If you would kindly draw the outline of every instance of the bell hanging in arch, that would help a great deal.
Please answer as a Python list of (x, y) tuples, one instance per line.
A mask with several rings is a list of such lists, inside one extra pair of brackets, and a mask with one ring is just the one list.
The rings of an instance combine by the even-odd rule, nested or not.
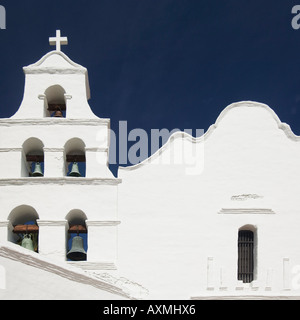
[(22, 240), (21, 245), (22, 247), (32, 251), (34, 251), (34, 247), (32, 238), (30, 234), (25, 234)]
[(56, 105), (54, 110), (56, 111), (52, 114), (52, 117), (60, 118), (64, 117), (61, 109), (59, 105)]
[(54, 117), (58, 118), (62, 118), (63, 116), (62, 112), (59, 110), (55, 111), (55, 112), (53, 116)]
[(81, 177), (81, 175), (79, 171), (78, 164), (77, 162), (73, 162), (71, 172), (70, 171), (69, 176), (77, 177)]
[(35, 168), (33, 173), (32, 174), (33, 177), (36, 177), (43, 176), (42, 167), (41, 169), (41, 164), (38, 162), (35, 163)]
[(67, 254), (67, 258), (74, 261), (81, 261), (86, 260), (86, 251), (84, 250), (83, 243), (83, 238), (78, 235), (76, 236), (74, 236), (72, 240), (72, 246), (68, 253)]

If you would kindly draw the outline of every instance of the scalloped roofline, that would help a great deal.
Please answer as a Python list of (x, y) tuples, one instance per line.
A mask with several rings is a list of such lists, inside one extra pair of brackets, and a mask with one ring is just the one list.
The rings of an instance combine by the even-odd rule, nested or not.
[(118, 170), (126, 170), (128, 171), (137, 169), (149, 163), (157, 158), (169, 145), (173, 140), (180, 138), (189, 140), (193, 143), (199, 143), (203, 141), (209, 137), (214, 131), (222, 120), (227, 114), (231, 110), (235, 108), (242, 107), (258, 107), (263, 108), (269, 112), (278, 125), (278, 129), (282, 130), (288, 138), (294, 141), (300, 141), (300, 136), (295, 135), (288, 124), (281, 122), (281, 121), (273, 109), (272, 109), (267, 105), (263, 103), (252, 101), (239, 101), (241, 102), (236, 102), (229, 105), (221, 112), (217, 118), (215, 123), (211, 125), (208, 129), (202, 136), (198, 137), (194, 137), (187, 133), (183, 131), (178, 131), (172, 134), (168, 139), (166, 143), (153, 154), (151, 156), (139, 163), (131, 166), (119, 166)]

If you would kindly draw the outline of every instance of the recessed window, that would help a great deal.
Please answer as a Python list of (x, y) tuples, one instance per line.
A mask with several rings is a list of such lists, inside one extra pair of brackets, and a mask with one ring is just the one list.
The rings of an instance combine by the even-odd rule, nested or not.
[(238, 279), (245, 283), (249, 283), (253, 281), (254, 277), (254, 269), (255, 261), (254, 250), (254, 232), (250, 230), (239, 230), (238, 237)]

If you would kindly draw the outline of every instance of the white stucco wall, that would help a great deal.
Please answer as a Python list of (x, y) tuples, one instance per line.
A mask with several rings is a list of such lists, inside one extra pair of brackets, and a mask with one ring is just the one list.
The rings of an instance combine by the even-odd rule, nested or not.
[[(177, 133), (164, 148), (149, 160), (133, 167), (121, 168), (118, 173), (123, 182), (119, 187), (119, 217), (122, 222), (119, 228), (119, 270), (148, 288), (152, 297), (176, 298), (187, 299), (193, 297), (227, 295), (247, 295), (260, 294), (264, 295), (299, 294), (296, 275), (291, 272), (300, 264), (299, 244), (300, 210), (300, 199), (298, 195), (300, 184), (300, 139), (292, 134), (288, 126), (282, 124), (270, 108), (262, 104), (250, 102), (242, 102), (227, 107), (214, 124), (203, 137), (194, 140)], [(255, 281), (250, 284), (243, 284), (237, 281), (237, 249), (238, 229), (248, 224), (256, 229), (257, 245)], [(192, 167), (188, 164), (162, 165), (162, 157), (168, 158), (168, 154), (175, 145), (183, 145), (182, 152), (186, 152), (192, 143), (200, 151), (193, 153), (200, 163), (204, 163), (203, 172), (193, 175), (187, 174), (187, 169)]]
[[(204, 136), (196, 139), (184, 133), (175, 133), (155, 155), (138, 165), (120, 169), (118, 179), (108, 170), (109, 119), (100, 119), (94, 115), (88, 103), (90, 97), (87, 70), (73, 62), (61, 52), (51, 51), (36, 63), (25, 68), (25, 88), (23, 101), (17, 113), (8, 119), (0, 119), (0, 273), (4, 268), (9, 283), (5, 292), (0, 290), (0, 298), (52, 298), (90, 298), (107, 299), (116, 297), (102, 292), (100, 287), (77, 282), (52, 272), (59, 266), (65, 275), (77, 269), (90, 279), (88, 270), (100, 276), (106, 273), (129, 284), (129, 297), (157, 299), (190, 299), (236, 297), (300, 297), (298, 269), (300, 270), (300, 234), (300, 199), (298, 195), (300, 184), (300, 138), (294, 135), (288, 125), (283, 124), (268, 106), (253, 102), (239, 102), (226, 108)], [(250, 285), (237, 280), (237, 242), (239, 229), (246, 226), (255, 231), (255, 279)], [(66, 262), (66, 244), (69, 215), (75, 212), (84, 218), (88, 232), (88, 244), (87, 261), (70, 263)], [(18, 215), (34, 217), (39, 227), (39, 253), (28, 252), (13, 243), (12, 229)], [(79, 150), (86, 156), (86, 177), (66, 177), (66, 153)], [(44, 177), (28, 177), (26, 154), (33, 151), (44, 154)], [(51, 118), (47, 112), (47, 99), (53, 99), (56, 89), (66, 104), (66, 118)], [(14, 292), (21, 282), (24, 287), (16, 297)], [(21, 279), (21, 273), (27, 274), (26, 279)], [(42, 280), (35, 286), (36, 277)]]

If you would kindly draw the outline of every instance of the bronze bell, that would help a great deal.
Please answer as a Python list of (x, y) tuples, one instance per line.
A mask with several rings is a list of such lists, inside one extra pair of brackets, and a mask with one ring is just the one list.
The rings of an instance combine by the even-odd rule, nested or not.
[(59, 118), (63, 117), (63, 115), (61, 111), (62, 110), (56, 110), (53, 116), (54, 117), (58, 117), (56, 118), (61, 117)]
[(33, 173), (32, 174), (33, 177), (36, 177), (43, 176), (42, 167), (41, 169), (41, 164), (38, 162), (35, 163), (35, 168)]
[(84, 250), (83, 243), (83, 238), (78, 235), (72, 238), (72, 246), (71, 248), (67, 254), (67, 258), (74, 261), (81, 261), (86, 260), (86, 251)]
[(32, 238), (30, 234), (25, 234), (21, 243), (21, 246), (32, 251), (34, 251), (34, 247)]
[(70, 171), (69, 176), (77, 177), (81, 177), (81, 175), (79, 169), (78, 164), (77, 162), (73, 162), (71, 172)]

